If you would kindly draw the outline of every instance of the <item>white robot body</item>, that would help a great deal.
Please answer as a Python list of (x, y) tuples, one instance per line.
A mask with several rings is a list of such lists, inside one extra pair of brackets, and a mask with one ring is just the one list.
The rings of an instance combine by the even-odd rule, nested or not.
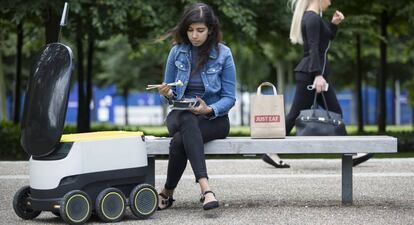
[[(106, 139), (93, 137), (89, 139), (74, 141), (76, 142), (63, 142), (60, 148), (70, 147), (70, 150), (66, 157), (56, 160), (42, 159), (38, 160), (31, 157), (29, 164), (30, 172), (30, 187), (39, 190), (49, 190), (58, 187), (61, 180), (65, 177), (90, 173), (141, 167), (147, 167), (147, 155), (145, 143), (139, 136), (126, 137), (122, 137), (122, 133), (118, 132), (111, 132), (112, 134), (119, 133), (113, 137), (107, 136)], [(102, 134), (104, 132), (98, 132)], [(123, 133), (124, 135), (129, 133)]]

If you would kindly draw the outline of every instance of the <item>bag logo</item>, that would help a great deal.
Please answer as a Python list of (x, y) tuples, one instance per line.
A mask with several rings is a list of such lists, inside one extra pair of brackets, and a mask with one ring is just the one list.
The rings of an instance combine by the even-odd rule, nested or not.
[(254, 122), (257, 123), (276, 123), (280, 122), (280, 115), (258, 115), (260, 116), (255, 116), (254, 118)]

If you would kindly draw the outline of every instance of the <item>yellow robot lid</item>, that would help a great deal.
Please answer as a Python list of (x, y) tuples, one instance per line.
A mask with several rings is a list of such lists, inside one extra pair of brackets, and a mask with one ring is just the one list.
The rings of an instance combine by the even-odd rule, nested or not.
[(76, 142), (87, 141), (104, 140), (115, 139), (119, 138), (132, 137), (141, 137), (145, 134), (143, 132), (125, 131), (103, 131), (99, 132), (80, 133), (76, 134), (68, 134), (62, 135), (60, 142)]

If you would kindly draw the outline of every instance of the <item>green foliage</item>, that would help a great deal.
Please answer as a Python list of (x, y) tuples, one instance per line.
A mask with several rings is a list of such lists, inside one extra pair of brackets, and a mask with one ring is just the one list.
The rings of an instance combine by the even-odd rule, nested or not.
[(240, 87), (242, 87), (244, 91), (254, 91), (261, 82), (266, 81), (270, 72), (270, 63), (265, 56), (246, 47), (242, 44), (232, 44), (231, 47), (234, 59), (236, 65), (237, 75), (238, 82)]
[(257, 26), (254, 20), (257, 12), (255, 12), (251, 9), (258, 5), (258, 1), (254, 1), (248, 2), (240, 0), (232, 0), (234, 1), (226, 0), (228, 1), (223, 0), (221, 1), (212, 1), (218, 10), (218, 15), (222, 14), (220, 19), (228, 23), (223, 23), (223, 29), (240, 34), (241, 33), (236, 31), (241, 30), (243, 35), (244, 34), (249, 37), (255, 39), (257, 30)]
[[(2, 58), (2, 62), (0, 75), (4, 81), (5, 87), (4, 89), (0, 89), (1, 91), (10, 93), (12, 90), (13, 84), (15, 77), (16, 65), (16, 44), (17, 46), (16, 24), (10, 21), (5, 18), (0, 18), (0, 27), (3, 29), (0, 29), (0, 53)], [(33, 59), (36, 55), (37, 51), (41, 48), (44, 42), (44, 38), (42, 38), (44, 34), (44, 29), (39, 29), (36, 21), (30, 20), (23, 23), (23, 39), (24, 37), (22, 52), (22, 82), (23, 80), (22, 87), (25, 87), (25, 82), (29, 74), (31, 65)]]
[(14, 123), (4, 121), (0, 121), (0, 160), (24, 160), (28, 159), (28, 155), (26, 154), (20, 144), (20, 127), (13, 124)]
[[(69, 22), (64, 36), (68, 37), (69, 43), (73, 41), (76, 28), (76, 24), (80, 22), (87, 35), (93, 35), (96, 40), (110, 40), (121, 34), (127, 36), (133, 51), (142, 52), (139, 48), (148, 48), (148, 40), (153, 40), (170, 29), (177, 23), (182, 12), (188, 5), (198, 1), (188, 0), (156, 1), (101, 0), (97, 1), (83, 0), (70, 1)], [(341, 26), (340, 32), (331, 51), (333, 64), (339, 61), (341, 66), (333, 69), (333, 73), (338, 72), (343, 84), (352, 85), (352, 80), (341, 74), (354, 74), (353, 67), (355, 52), (355, 34), (362, 34), (363, 44), (363, 58), (372, 61), (378, 60), (377, 42), (381, 38), (378, 32), (378, 13), (385, 9), (390, 10), (390, 42), (398, 44), (391, 46), (389, 57), (391, 62), (404, 63), (414, 55), (408, 46), (412, 46), (412, 39), (407, 36), (412, 34), (413, 17), (410, 12), (414, 4), (409, 0), (395, 2), (391, 1), (365, 2), (350, 1), (340, 2), (334, 2), (332, 9), (325, 13), (325, 17), (329, 20), (334, 9), (340, 9), (345, 13), (346, 19)], [(241, 41), (243, 46), (253, 53), (253, 58), (265, 57), (262, 64), (275, 65), (275, 61), (296, 62), (301, 53), (301, 48), (293, 47), (289, 42), (288, 37), (292, 13), (286, 1), (262, 0), (243, 1), (239, 0), (209, 0), (205, 2), (212, 6), (220, 18), (224, 32), (224, 39), (230, 46), (239, 45)], [(6, 28), (0, 32), (7, 34), (15, 28), (10, 24), (28, 20), (35, 27), (41, 26), (41, 22), (48, 7), (60, 12), (63, 2), (41, 0), (29, 3), (24, 1), (4, 1), (0, 23)], [(147, 55), (167, 55), (168, 48), (156, 46), (164, 51), (153, 51)], [(378, 66), (370, 62), (371, 67), (365, 68), (366, 73), (376, 74)], [(29, 29), (26, 36), (34, 40), (43, 40), (37, 35), (31, 35), (37, 31)], [(39, 48), (39, 43), (33, 44), (28, 43), (26, 48), (29, 52)], [(106, 72), (107, 66), (102, 67), (98, 62), (93, 70)], [(126, 46), (124, 55), (131, 59), (131, 49)], [(12, 43), (8, 49), (14, 49), (14, 43), (6, 41), (2, 43)], [(247, 80), (244, 74), (240, 72), (241, 80)], [(131, 84), (129, 88), (134, 89), (135, 83), (126, 82)], [(102, 47), (101, 52), (108, 50)], [(123, 64), (115, 64), (111, 67), (118, 66)], [(161, 67), (159, 63), (153, 67)], [(137, 79), (145, 79), (144, 75)], [(11, 63), (10, 70), (14, 69)], [(101, 84), (106, 82), (98, 80)], [(267, 74), (262, 76), (271, 76)]]
[(397, 14), (400, 16), (407, 18), (408, 18), (408, 22), (412, 25), (414, 25), (414, 14), (413, 16), (414, 8), (414, 2), (412, 1), (404, 1), (404, 7), (400, 8), (400, 9)]
[[(146, 85), (150, 83), (157, 83), (162, 82), (163, 78), (163, 70), (162, 70), (169, 46), (167, 43), (156, 44), (152, 43), (141, 43), (139, 49), (134, 50), (128, 42), (126, 36), (118, 35), (107, 41), (100, 42), (98, 46), (99, 49), (106, 49), (106, 51), (96, 54), (97, 61), (101, 62), (102, 71), (98, 71), (97, 77), (99, 81), (99, 85), (106, 85), (115, 84), (118, 88), (122, 90), (126, 88), (130, 90), (145, 90)], [(165, 57), (160, 57), (160, 55), (165, 55)]]
[[(169, 40), (162, 43), (152, 44), (152, 42), (175, 26), (185, 8), (197, 0), (173, 0), (169, 1), (123, 0), (71, 0), (69, 4), (69, 21), (63, 31), (63, 42), (71, 46), (76, 56), (78, 49), (73, 48), (77, 30), (81, 28), (83, 40), (90, 37), (97, 42), (93, 65), (94, 77), (93, 83), (102, 85), (115, 84), (119, 90), (143, 90), (146, 84), (161, 81), (166, 57), (171, 46)], [(341, 25), (330, 52), (332, 81), (337, 88), (354, 86), (356, 70), (356, 34), (361, 35), (362, 47), (362, 70), (365, 82), (370, 85), (376, 85), (379, 72), (379, 40), (385, 40), (388, 44), (388, 68), (390, 76), (399, 80), (410, 92), (410, 98), (413, 102), (413, 83), (411, 75), (414, 67), (414, 28), (414, 2), (409, 0), (354, 1), (334, 1), (332, 6), (324, 15), (324, 19), (329, 21), (335, 9), (341, 10), (345, 15), (346, 19)], [(206, 0), (213, 8), (218, 16), (222, 25), (224, 42), (232, 48), (238, 74), (238, 85), (250, 91), (254, 90), (259, 82), (266, 80), (273, 81), (277, 67), (281, 65), (290, 72), (302, 54), (302, 46), (292, 46), (288, 38), (292, 13), (286, 0)], [(2, 66), (5, 88), (0, 91), (11, 93), (15, 75), (16, 35), (16, 24), (23, 22), (24, 34), (23, 57), (23, 88), (30, 68), (31, 60), (44, 43), (44, 24), (49, 19), (47, 11), (51, 10), (60, 15), (64, 1), (37, 0), (33, 1), (13, 0), (0, 0), (0, 52), (3, 62)], [(380, 14), (385, 9), (389, 15), (388, 37), (382, 37), (379, 32)]]

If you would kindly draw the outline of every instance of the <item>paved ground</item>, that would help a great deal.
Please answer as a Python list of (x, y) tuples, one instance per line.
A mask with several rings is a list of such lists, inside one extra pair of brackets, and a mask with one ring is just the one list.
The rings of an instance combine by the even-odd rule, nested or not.
[[(129, 210), (126, 217), (120, 224), (258, 224), (414, 224), (414, 158), (409, 159), (374, 159), (354, 169), (354, 206), (341, 206), (341, 167), (340, 160), (289, 160), (292, 169), (275, 169), (263, 163), (259, 160), (207, 160), (211, 183), (221, 204), (220, 209), (210, 213), (205, 213), (198, 202), (199, 191), (192, 175), (191, 170), (187, 170), (177, 189), (175, 196), (177, 200), (171, 209), (155, 213), (149, 220), (135, 220)], [(0, 162), (0, 224), (57, 224), (63, 222), (50, 213), (45, 212), (33, 221), (23, 221), (14, 214), (11, 204), (14, 193), (19, 187), (28, 184), (28, 162)], [(156, 161), (156, 185), (159, 190), (165, 178), (166, 160)], [(103, 224), (97, 219), (92, 217), (91, 224)]]

